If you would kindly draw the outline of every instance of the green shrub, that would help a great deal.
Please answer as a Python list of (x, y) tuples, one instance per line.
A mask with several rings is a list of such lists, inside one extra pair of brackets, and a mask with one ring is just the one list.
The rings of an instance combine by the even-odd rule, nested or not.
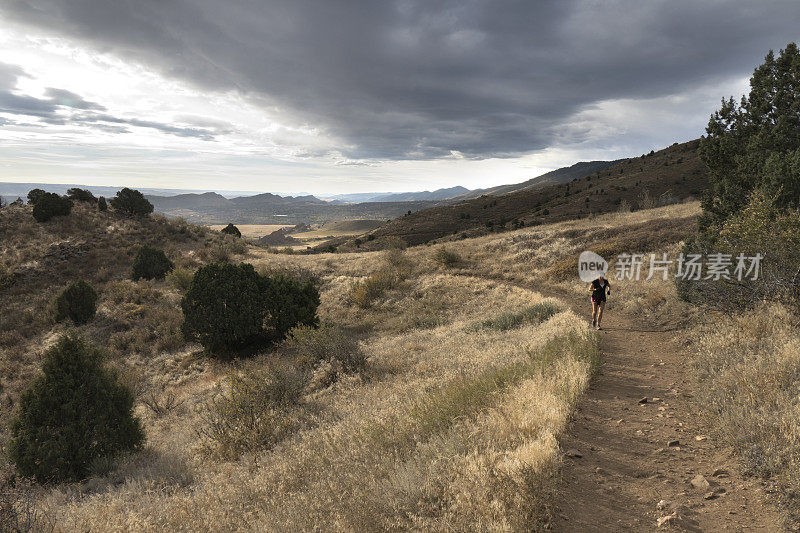
[(70, 214), (73, 205), (71, 201), (54, 193), (45, 193), (36, 197), (33, 210), (33, 215), (37, 222), (45, 222), (56, 216), (66, 216)]
[(111, 206), (118, 211), (134, 216), (146, 215), (153, 212), (153, 206), (144, 196), (140, 191), (124, 188), (117, 192), (116, 196), (110, 200)]
[[(799, 299), (798, 273), (800, 269), (800, 213), (794, 209), (780, 208), (776, 196), (756, 190), (749, 198), (744, 207), (721, 223), (720, 229), (711, 244), (703, 233), (694, 239), (688, 239), (683, 249), (683, 255), (700, 254), (707, 260), (713, 254), (727, 254), (730, 262), (728, 269), (729, 279), (708, 277), (706, 268), (702, 273), (702, 279), (675, 278), (678, 295), (683, 299), (692, 303), (711, 306), (723, 310), (738, 310), (751, 307), (763, 301), (780, 302), (798, 309)], [(754, 272), (747, 273), (751, 265), (751, 258), (761, 254), (760, 269), (757, 279), (752, 279)], [(742, 281), (736, 271), (741, 253), (744, 259), (741, 271)]]
[(482, 321), (472, 327), (473, 330), (482, 329), (492, 329), (502, 331), (518, 328), (525, 324), (538, 324), (545, 321), (560, 311), (558, 306), (550, 302), (540, 302), (516, 312), (505, 312), (493, 318)]
[(236, 226), (231, 223), (229, 223), (226, 227), (221, 230), (221, 233), (231, 235), (237, 237), (242, 237), (242, 235), (240, 231)]
[(99, 197), (97, 205), (98, 205), (98, 209), (101, 213), (107, 211), (107, 203), (105, 197), (101, 196), (102, 197)]
[(319, 323), (316, 312), (320, 302), (320, 295), (313, 281), (309, 280), (302, 281), (286, 274), (279, 273), (266, 277), (261, 278), (267, 292), (265, 308), (266, 312), (265, 321), (267, 332), (273, 340), (279, 340), (284, 338), (290, 329), (298, 325), (315, 326)]
[(294, 355), (303, 367), (311, 369), (324, 362), (334, 365), (345, 372), (358, 372), (366, 366), (366, 356), (361, 350), (357, 340), (338, 327), (327, 324), (324, 324), (317, 328), (309, 326), (299, 326), (294, 328), (289, 332), (285, 344), (286, 349)]
[(201, 268), (196, 272), (181, 303), (184, 314), (182, 330), (186, 339), (199, 341), (209, 353), (230, 354), (232, 350), (249, 345), (282, 339), (291, 328), (299, 324), (313, 326), (317, 324), (316, 310), (320, 303), (318, 291), (311, 280), (302, 281), (285, 274), (259, 275), (250, 264), (233, 265), (225, 263), (213, 263)]
[(166, 256), (163, 250), (144, 245), (140, 248), (134, 260), (132, 267), (131, 279), (135, 281), (143, 278), (148, 280), (155, 279), (163, 279), (167, 273), (173, 270), (174, 264)]
[(43, 189), (36, 188), (30, 191), (29, 191), (27, 195), (28, 203), (35, 205), (41, 197), (47, 194)]
[(263, 339), (266, 296), (261, 276), (253, 270), (252, 265), (243, 263), (237, 266), (226, 263), (212, 263), (197, 270), (181, 303), (184, 319), (181, 328), (186, 339), (200, 342), (209, 353), (226, 352)]
[(227, 393), (211, 401), (201, 413), (203, 424), (198, 432), (211, 452), (226, 459), (235, 459), (243, 453), (254, 452), (272, 447), (301, 425), (303, 411), (297, 407), (307, 380), (307, 375), (289, 366), (268, 366), (250, 368), (230, 376), (230, 388)]
[(453, 266), (461, 261), (461, 257), (455, 252), (446, 248), (445, 246), (440, 246), (435, 250), (433, 257), (434, 261), (445, 266)]
[(80, 480), (89, 474), (93, 462), (140, 448), (144, 440), (144, 433), (139, 422), (133, 415), (134, 398), (130, 390), (121, 385), (115, 374), (102, 366), (102, 352), (76, 336), (64, 335), (45, 353), (41, 374), (21, 397), (17, 414), (12, 424), (9, 457), (23, 476), (31, 477), (40, 482)]
[(76, 201), (88, 202), (93, 203), (97, 202), (97, 199), (89, 190), (77, 188), (70, 188), (67, 192), (67, 198)]
[(78, 325), (85, 324), (95, 317), (96, 310), (97, 294), (93, 288), (82, 279), (73, 283), (58, 296), (55, 301), (55, 317), (58, 322), (68, 318)]

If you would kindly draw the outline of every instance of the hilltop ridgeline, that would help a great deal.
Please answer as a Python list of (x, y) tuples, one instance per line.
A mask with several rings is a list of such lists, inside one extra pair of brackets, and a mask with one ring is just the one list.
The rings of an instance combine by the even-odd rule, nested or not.
[(699, 140), (693, 140), (637, 157), (624, 159), (564, 183), (536, 187), (537, 179), (526, 182), (523, 186), (505, 194), (489, 195), (409, 213), (390, 221), (365, 237), (340, 239), (336, 242), (330, 241), (317, 251), (324, 251), (332, 245), (343, 251), (357, 249), (380, 249), (388, 239), (400, 238), (412, 246), (443, 239), (450, 240), (532, 225), (585, 217), (589, 215), (657, 206), (700, 198), (708, 186), (708, 170), (697, 154)]

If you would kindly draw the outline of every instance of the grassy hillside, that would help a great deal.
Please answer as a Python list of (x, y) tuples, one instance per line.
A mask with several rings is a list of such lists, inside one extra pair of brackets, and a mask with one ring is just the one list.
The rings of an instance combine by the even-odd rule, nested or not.
[(521, 190), (527, 190), (544, 187), (557, 184), (566, 183), (578, 178), (582, 178), (588, 175), (605, 169), (620, 161), (599, 161), (579, 162), (570, 166), (557, 169), (531, 179), (524, 182), (499, 186), (493, 188), (473, 190), (456, 198), (465, 200), (478, 197), (485, 194), (494, 195), (505, 194)]
[[(205, 261), (222, 258), (224, 243), (204, 230), (157, 217), (143, 222), (116, 218), (79, 207), (75, 215), (40, 226), (32, 223), (27, 207), (2, 212), (4, 257), (10, 270), (33, 269), (2, 291), (3, 316), (21, 317), (3, 325), (3, 436), (20, 392), (36, 373), (39, 354), (64, 327), (47, 318), (49, 301), (67, 280), (83, 276), (100, 289), (99, 316), (80, 331), (109, 351), (109, 362), (137, 392), (136, 414), (143, 420), (148, 439), (145, 451), (99, 466), (96, 475), (82, 483), (37, 489), (34, 498), (37, 508), (64, 530), (383, 530), (387, 529), (468, 530), (473, 528), (528, 530), (541, 527), (550, 520), (550, 497), (560, 457), (557, 439), (597, 363), (596, 338), (562, 301), (535, 292), (545, 281), (564, 288), (578, 284), (562, 280), (561, 264), (586, 246), (611, 242), (609, 232), (620, 236), (619, 244), (634, 252), (670, 247), (679, 239), (670, 221), (693, 221), (698, 207), (694, 204), (550, 225), (465, 240), (446, 255), (431, 247), (347, 254), (288, 256), (250, 247), (232, 259), (251, 262), (260, 270), (284, 269), (320, 280), (322, 303), (319, 313), (325, 327), (247, 360), (225, 363), (204, 358), (199, 346), (185, 343), (176, 333), (181, 317), (177, 303), (186, 285), (180, 276), (154, 282), (126, 280), (132, 247), (141, 242), (161, 243), (186, 274)], [(270, 382), (296, 383), (293, 369), (314, 346), (352, 360), (367, 359), (360, 371), (345, 371), (335, 363), (317, 366), (295, 400), (282, 411), (279, 434), (270, 419), (248, 419), (245, 413), (269, 409)], [(77, 250), (79, 242), (92, 243), (83, 256), (58, 252), (59, 264), (49, 264), (54, 250)]]
[(346, 236), (362, 234), (375, 229), (385, 223), (383, 220), (343, 220), (341, 221), (335, 221), (327, 222), (318, 227), (310, 231), (293, 233), (292, 236), (299, 239), (309, 239), (331, 237)]
[[(98, 315), (91, 325), (81, 328), (91, 340), (104, 345), (125, 374), (137, 377), (152, 357), (163, 365), (164, 352), (178, 350), (185, 345), (178, 330), (181, 318), (177, 304), (181, 294), (169, 283), (133, 282), (129, 280), (133, 259), (139, 247), (145, 244), (163, 248), (179, 269), (170, 279), (179, 284), (177, 276), (205, 262), (228, 258), (243, 247), (233, 239), (183, 221), (154, 216), (138, 219), (125, 218), (111, 212), (101, 213), (93, 206), (77, 202), (70, 216), (55, 218), (45, 223), (34, 222), (30, 206), (13, 206), (0, 210), (0, 337), (0, 402), (4, 407), (0, 413), (0, 441), (4, 440), (7, 418), (21, 390), (34, 374), (42, 349), (52, 343), (55, 336), (68, 327), (54, 322), (52, 305), (54, 298), (71, 282), (83, 278), (99, 292)], [(152, 375), (154, 382), (147, 382), (146, 390), (156, 386), (164, 377)]]
[[(37, 225), (27, 206), (0, 210), (2, 245), (0, 351), (0, 444), (9, 436), (9, 420), (24, 389), (38, 372), (41, 354), (68, 327), (53, 322), (50, 305), (57, 292), (73, 279), (86, 278), (100, 293), (98, 316), (78, 331), (108, 352), (107, 362), (136, 393), (135, 414), (143, 421), (148, 440), (144, 451), (93, 466), (95, 474), (82, 482), (20, 489), (8, 493), (37, 514), (38, 526), (55, 524), (57, 530), (271, 531), (300, 530), (537, 530), (550, 524), (561, 456), (559, 438), (598, 364), (597, 337), (566, 302), (585, 298), (585, 286), (575, 275), (577, 254), (589, 248), (612, 260), (617, 253), (679, 252), (683, 238), (696, 228), (697, 202), (539, 225), (440, 245), (367, 252), (308, 255), (278, 255), (198, 227), (160, 217), (126, 219), (77, 205), (73, 215)], [(795, 406), (798, 359), (794, 315), (781, 307), (756, 308), (739, 319), (693, 307), (677, 298), (674, 283), (656, 278), (643, 282), (615, 282), (607, 313), (624, 312), (641, 323), (672, 331), (681, 339), (696, 386), (697, 405), (716, 440), (733, 443), (747, 471), (768, 477), (792, 494), (800, 484), (796, 467), (800, 451)], [(206, 358), (198, 345), (185, 342), (178, 333), (182, 315), (178, 304), (193, 270), (206, 262), (224, 260), (251, 262), (261, 272), (281, 270), (317, 280), (321, 291), (321, 329), (296, 330), (292, 339), (248, 358), (226, 362)], [(132, 253), (144, 242), (164, 247), (179, 269), (163, 281), (129, 281)], [(301, 369), (317, 356), (322, 359), (307, 373)], [(276, 393), (288, 398), (275, 405)], [(8, 472), (1, 459), (0, 477)]]
[[(361, 239), (361, 249), (379, 249), (388, 237), (400, 237), (411, 246), (447, 237), (451, 239), (483, 234), (515, 227), (514, 220), (527, 226), (617, 211), (625, 203), (634, 208), (649, 204), (653, 205), (698, 198), (707, 186), (706, 168), (697, 155), (697, 140), (675, 145), (642, 157), (626, 159), (605, 169), (568, 183), (492, 196), (485, 196), (450, 205), (433, 207), (396, 218), (371, 233), (374, 240)], [(344, 251), (357, 248), (352, 240), (343, 239), (336, 243), (330, 242), (325, 245), (336, 244)]]
[(462, 186), (454, 186), (456, 187), (438, 189), (433, 191), (424, 191), (401, 193), (396, 193), (374, 197), (372, 201), (386, 202), (389, 201), (393, 202), (402, 201), (426, 201), (430, 200), (437, 201), (450, 199), (459, 195), (469, 193), (469, 190)]

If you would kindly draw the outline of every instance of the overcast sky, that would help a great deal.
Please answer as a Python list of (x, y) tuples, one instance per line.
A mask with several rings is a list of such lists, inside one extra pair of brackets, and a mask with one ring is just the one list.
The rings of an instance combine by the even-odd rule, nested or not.
[(632, 156), (698, 137), (722, 97), (745, 93), (749, 76), (771, 47), (776, 50), (799, 38), (800, 3), (796, 1), (615, 1), (397, 0), (0, 0), (0, 181), (76, 182), (84, 184), (316, 193), (419, 190), (458, 185), (474, 188), (521, 181), (575, 161)]

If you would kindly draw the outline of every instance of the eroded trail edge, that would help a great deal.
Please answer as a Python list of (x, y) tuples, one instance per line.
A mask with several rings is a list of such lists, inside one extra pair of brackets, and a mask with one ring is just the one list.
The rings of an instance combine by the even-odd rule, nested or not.
[[(556, 496), (553, 529), (557, 531), (644, 531), (670, 527), (692, 531), (785, 531), (783, 517), (768, 499), (758, 481), (740, 476), (733, 453), (725, 444), (715, 442), (703, 427), (692, 397), (687, 351), (682, 346), (682, 331), (655, 331), (614, 309), (613, 304), (608, 307), (600, 335), (603, 366), (578, 406), (568, 430), (561, 440), (564, 457), (561, 482)], [(564, 292), (542, 291), (567, 303), (580, 316), (589, 316), (586, 302)]]

